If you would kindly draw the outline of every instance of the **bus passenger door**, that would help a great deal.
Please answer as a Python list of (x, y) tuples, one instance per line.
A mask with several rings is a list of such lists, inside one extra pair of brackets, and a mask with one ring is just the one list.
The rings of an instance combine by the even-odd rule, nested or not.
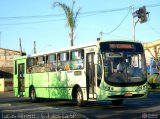
[(25, 71), (24, 73), (25, 69), (24, 69), (25, 67), (24, 63), (20, 63), (19, 65), (18, 63), (18, 92), (20, 93), (25, 91), (25, 79), (24, 75)]
[(87, 95), (88, 99), (95, 99), (96, 97), (96, 83), (95, 72), (95, 68), (94, 59), (95, 53), (93, 52), (91, 53), (87, 53), (86, 56), (86, 76), (87, 90)]

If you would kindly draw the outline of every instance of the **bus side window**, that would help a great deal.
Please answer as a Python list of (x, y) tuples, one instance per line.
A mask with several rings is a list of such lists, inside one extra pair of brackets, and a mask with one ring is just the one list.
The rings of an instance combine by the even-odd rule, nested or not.
[(69, 64), (70, 66), (69, 62), (69, 52), (65, 52), (58, 54), (59, 59), (58, 60), (58, 70), (66, 71), (70, 69), (70, 68)]
[(49, 67), (49, 71), (56, 71), (57, 66), (56, 59), (56, 55), (54, 54), (50, 54), (48, 57), (47, 67)]
[(45, 64), (47, 65), (49, 61), (48, 56), (49, 55), (46, 55), (45, 60)]
[(41, 72), (45, 72), (46, 68), (45, 70), (45, 64), (46, 60), (45, 62), (45, 56), (37, 56), (39, 57), (35, 57), (35, 64), (33, 68), (32, 67), (33, 71), (34, 72), (36, 73)]
[(35, 65), (38, 65), (38, 57), (35, 58), (36, 62)]
[(57, 56), (57, 69), (59, 72), (60, 68), (60, 53), (58, 53)]
[(42, 56), (38, 57), (38, 65), (42, 67), (45, 65), (45, 56)]
[(72, 70), (83, 69), (84, 65), (84, 50), (75, 50), (77, 51), (72, 51), (71, 54), (71, 68)]
[(36, 63), (35, 58), (27, 58), (27, 68), (26, 66), (27, 70), (27, 73), (29, 73), (33, 70), (32, 69)]

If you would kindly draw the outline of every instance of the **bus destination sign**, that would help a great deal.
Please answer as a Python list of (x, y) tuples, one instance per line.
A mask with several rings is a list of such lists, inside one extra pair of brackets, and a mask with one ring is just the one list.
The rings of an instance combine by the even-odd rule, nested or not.
[(130, 44), (109, 44), (109, 47), (115, 49), (134, 49), (134, 45)]

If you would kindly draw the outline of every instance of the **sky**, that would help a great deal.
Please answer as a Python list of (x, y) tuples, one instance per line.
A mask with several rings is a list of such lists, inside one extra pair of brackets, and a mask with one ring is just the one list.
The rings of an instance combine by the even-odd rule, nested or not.
[[(64, 12), (60, 7), (53, 7), (54, 2), (58, 1), (64, 3), (69, 6), (73, 5), (72, 4), (72, 0), (0, 0), (0, 47), (9, 49), (14, 50), (20, 50), (19, 39), (21, 39), (23, 52), (24, 50), (28, 55), (33, 53), (33, 42), (36, 41), (36, 51), (39, 52), (47, 51), (48, 50), (59, 49), (70, 46), (70, 41), (68, 29)], [(146, 6), (147, 12), (150, 12), (146, 23), (141, 24), (138, 22), (135, 27), (135, 33), (136, 41), (145, 42), (145, 43), (150, 42), (157, 40), (160, 40), (160, 1), (158, 0), (74, 0), (76, 1), (74, 9), (76, 12), (80, 7), (81, 9), (80, 13), (77, 18), (75, 33), (76, 37), (74, 41), (74, 45), (76, 46), (95, 41), (98, 37), (102, 37), (103, 40), (133, 40), (133, 24), (132, 9), (134, 6), (134, 11), (138, 9), (143, 6)], [(139, 20), (135, 16), (134, 21)], [(99, 34), (102, 33), (102, 36)]]

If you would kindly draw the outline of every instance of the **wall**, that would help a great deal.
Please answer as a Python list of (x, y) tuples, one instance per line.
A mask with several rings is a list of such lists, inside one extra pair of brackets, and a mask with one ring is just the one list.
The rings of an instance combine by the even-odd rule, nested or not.
[(0, 92), (11, 91), (13, 90), (13, 82), (12, 78), (0, 78)]

